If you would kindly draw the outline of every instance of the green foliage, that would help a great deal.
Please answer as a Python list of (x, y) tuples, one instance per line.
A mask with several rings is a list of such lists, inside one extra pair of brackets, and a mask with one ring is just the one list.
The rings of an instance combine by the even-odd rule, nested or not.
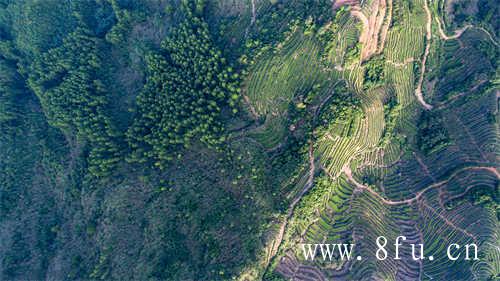
[(266, 159), (251, 142), (243, 142), (230, 144), (231, 158), (228, 160), (227, 154), (204, 150), (200, 152), (189, 150), (177, 165), (171, 165), (168, 170), (168, 181), (151, 177), (152, 186), (170, 186), (169, 190), (156, 193), (149, 197), (148, 210), (148, 222), (143, 231), (148, 245), (141, 252), (141, 257), (134, 266), (139, 270), (134, 279), (147, 280), (230, 280), (238, 275), (247, 263), (253, 261), (259, 253), (261, 245), (259, 238), (265, 226), (265, 222), (271, 215), (272, 202), (275, 196), (271, 196), (266, 180), (267, 174), (265, 167)]
[(364, 76), (363, 85), (365, 89), (372, 88), (383, 84), (385, 75), (385, 69), (384, 71), (385, 62), (383, 56), (379, 56), (371, 59), (364, 64)]
[(428, 77), (434, 77), (438, 78), (436, 85), (436, 91), (435, 100), (446, 100), (459, 94), (465, 94), (470, 97), (475, 92), (481, 92), (483, 88), (488, 86), (489, 82), (495, 76), (500, 52), (498, 48), (494, 45), (483, 31), (474, 29), (468, 29), (460, 38), (460, 42), (455, 40), (449, 40), (444, 43), (439, 57), (440, 65), (431, 71)]
[(304, 22), (308, 21), (310, 27), (315, 26), (320, 26), (326, 22), (331, 16), (331, 2), (327, 0), (304, 0), (288, 1), (278, 0), (266, 7), (264, 11), (257, 19), (253, 28), (255, 32), (250, 34), (250, 37), (246, 44), (251, 43), (252, 49), (258, 49), (263, 46), (267, 46), (282, 41), (286, 31), (299, 22)]
[(387, 100), (384, 105), (384, 119), (385, 123), (383, 135), (379, 143), (384, 144), (388, 142), (394, 134), (394, 131), (397, 124), (397, 118), (399, 115), (402, 108), (400, 104), (398, 103), (397, 98), (394, 93), (390, 90)]
[[(325, 105), (319, 116), (319, 131), (327, 130), (337, 124), (346, 124), (350, 128), (353, 122), (356, 117), (363, 117), (363, 111), (361, 107), (361, 102), (355, 94), (348, 90), (345, 84), (341, 83), (336, 86), (334, 90), (334, 95), (328, 100), (328, 104)], [(348, 130), (349, 133), (352, 130)]]
[(443, 121), (441, 116), (437, 113), (426, 111), (421, 113), (418, 123), (418, 129), (416, 143), (417, 141), (417, 146), (423, 153), (428, 154), (438, 151), (451, 144), (446, 128), (442, 124)]
[(115, 2), (117, 1), (98, 1), (80, 0), (76, 0), (72, 2), (72, 8), (74, 17), (78, 20), (78, 24), (92, 31), (97, 37), (101, 38), (107, 35), (117, 28), (118, 25), (122, 26), (121, 21), (125, 20), (117, 16), (122, 14), (114, 10), (120, 8)]
[(345, 57), (346, 65), (350, 65), (358, 61), (359, 61), (360, 57), (361, 47), (362, 49), (361, 43), (357, 43), (351, 47), (347, 49)]
[(287, 280), (278, 273), (274, 271), (268, 271), (264, 277), (263, 278), (264, 281), (285, 281)]
[(71, 5), (69, 1), (20, 1), (13, 4), (9, 7), (14, 15), (13, 20), (13, 33), (16, 37), (16, 45), (22, 50), (29, 55), (37, 55), (61, 44), (64, 38), (75, 26), (76, 22), (74, 17), (72, 16)]
[(478, 186), (472, 189), (462, 196), (446, 202), (446, 207), (450, 209), (455, 208), (461, 204), (463, 204), (465, 200), (475, 205), (483, 206), (492, 210), (496, 214), (497, 218), (500, 218), (500, 195), (499, 182), (497, 181), (493, 188), (486, 186)]
[(297, 209), (297, 217), (308, 220), (314, 213), (323, 202), (325, 194), (332, 188), (332, 180), (325, 175), (322, 176), (315, 179), (314, 185), (310, 192), (304, 197)]
[(332, 102), (327, 109), (322, 112), (320, 119), (323, 125), (328, 124), (333, 121), (336, 122), (341, 122), (349, 120), (353, 115), (361, 113), (360, 103), (358, 99), (355, 98), (353, 94), (341, 94), (333, 98), (332, 97)]
[(480, 22), (482, 22), (490, 24), (492, 28), (492, 30), (496, 31), (497, 36), (500, 29), (500, 23), (498, 20), (498, 16), (499, 10), (498, 3), (494, 0), (479, 0), (477, 4), (478, 14), (477, 12), (477, 17)]
[(500, 28), (500, 24), (498, 20), (499, 9), (497, 1), (493, 0), (480, 0), (472, 2), (463, 0), (459, 1), (453, 2), (451, 11), (452, 27), (457, 28), (465, 25), (469, 23), (485, 26), (489, 29), (493, 31), (498, 35), (498, 31)]
[(2, 275), (7, 278), (13, 278), (17, 275), (27, 270), (25, 262), (29, 259), (31, 254), (28, 249), (28, 242), (27, 240), (20, 231), (16, 231), (12, 238), (13, 242), (11, 247), (8, 252), (3, 255), (1, 260), (2, 266)]
[[(6, 128), (12, 127), (13, 123), (17, 118), (19, 113), (19, 106), (17, 102), (22, 94), (23, 86), (19, 84), (20, 78), (19, 74), (17, 72), (13, 61), (6, 60), (5, 58), (0, 58), (0, 127)], [(1, 135), (5, 136), (4, 134)]]
[(79, 28), (66, 37), (61, 46), (51, 49), (36, 59), (33, 63), (28, 83), (38, 96), (50, 124), (68, 132), (75, 131), (81, 140), (85, 140), (90, 144), (89, 163), (89, 170), (96, 176), (103, 176), (109, 173), (114, 166), (120, 159), (119, 133), (114, 128), (111, 120), (106, 113), (108, 102), (105, 95), (107, 91), (104, 85), (99, 78), (99, 72), (102, 67), (101, 49), (103, 44), (97, 38), (93, 37), (87, 29)]
[(195, 140), (199, 140), (211, 147), (216, 147), (225, 141), (223, 134), (224, 126), (221, 120), (222, 112), (225, 106), (229, 105), (234, 108), (239, 98), (238, 76), (226, 62), (221, 53), (212, 42), (206, 23), (200, 18), (193, 15), (182, 22), (162, 43), (162, 52), (158, 54), (151, 54), (146, 57), (148, 69), (148, 75), (146, 85), (137, 99), (138, 113), (133, 125), (128, 132), (129, 142), (133, 152), (129, 160), (143, 162), (152, 159), (157, 167), (164, 167), (166, 162), (173, 159), (180, 146), (188, 147)]
[[(317, 34), (319, 41), (323, 44), (324, 48), (324, 59), (327, 60), (331, 57), (338, 55), (337, 52), (337, 42), (336, 38), (343, 32), (346, 25), (350, 17), (350, 6), (342, 6), (335, 11), (335, 16), (332, 21), (326, 24), (320, 28)], [(358, 42), (357, 35), (352, 42), (347, 42), (345, 49), (344, 61), (346, 66), (351, 65), (359, 61), (362, 44)], [(359, 29), (357, 25), (355, 29)]]
[(124, 43), (127, 33), (132, 23), (132, 17), (131, 13), (127, 8), (128, 4), (124, 3), (121, 5), (121, 1), (115, 0), (110, 0), (117, 22), (112, 27), (106, 35), (106, 40), (111, 43), (114, 44)]

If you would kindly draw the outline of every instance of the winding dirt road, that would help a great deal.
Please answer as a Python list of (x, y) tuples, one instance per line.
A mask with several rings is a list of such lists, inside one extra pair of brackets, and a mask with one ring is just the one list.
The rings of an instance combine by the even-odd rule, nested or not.
[(422, 88), (423, 81), (426, 68), (426, 64), (427, 58), (430, 52), (430, 44), (432, 33), (431, 29), (432, 19), (431, 13), (429, 9), (427, 4), (427, 0), (424, 0), (424, 9), (426, 13), (427, 17), (426, 30), (426, 45), (423, 57), (421, 63), (421, 70), (419, 80), (415, 92), (417, 99), (426, 110), (430, 110), (433, 108), (430, 104), (426, 103), (423, 97)]
[(435, 183), (430, 185), (422, 190), (420, 192), (416, 193), (414, 197), (403, 200), (397, 201), (389, 200), (385, 198), (377, 192), (372, 189), (368, 186), (362, 184), (358, 182), (353, 178), (351, 168), (347, 165), (345, 165), (342, 170), (346, 175), (349, 181), (355, 185), (357, 189), (368, 192), (372, 194), (376, 197), (382, 202), (387, 205), (397, 205), (410, 204), (415, 202), (421, 198), (425, 193), (432, 189), (440, 187), (446, 184), (456, 176), (460, 173), (467, 170), (486, 170), (496, 175), (497, 178), (500, 179), (500, 174), (496, 168), (492, 167), (476, 166), (459, 169), (453, 173), (446, 179)]
[(488, 37), (492, 43), (498, 47), (500, 45), (499, 44), (491, 34), (489, 31), (482, 27), (472, 26), (474, 25), (469, 24), (459, 29), (455, 30), (453, 35), (451, 36), (446, 35), (442, 26), (441, 20), (436, 16), (436, 20), (440, 37), (444, 40), (448, 40), (457, 39), (468, 29), (475, 28), (480, 30), (487, 34)]
[(465, 30), (472, 27), (472, 25), (467, 25), (460, 29), (456, 30), (452, 36), (447, 36), (444, 31), (442, 27), (440, 19), (436, 16), (435, 18), (437, 23), (438, 29), (440, 35), (443, 40), (450, 40), (459, 38), (463, 33)]

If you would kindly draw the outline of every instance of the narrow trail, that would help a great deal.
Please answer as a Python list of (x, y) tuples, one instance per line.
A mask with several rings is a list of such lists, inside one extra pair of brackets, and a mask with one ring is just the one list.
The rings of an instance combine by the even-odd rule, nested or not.
[[(376, 197), (382, 202), (387, 205), (393, 206), (397, 205), (410, 204), (415, 202), (419, 202), (419, 206), (424, 206), (444, 221), (447, 225), (473, 239), (476, 244), (478, 239), (472, 234), (466, 230), (457, 226), (451, 221), (440, 213), (439, 213), (427, 204), (423, 200), (419, 200), (426, 192), (434, 188), (440, 187), (447, 183), (452, 179), (458, 174), (463, 171), (468, 170), (486, 170), (494, 173), (496, 177), (500, 179), (500, 174), (496, 168), (490, 167), (471, 167), (460, 169), (456, 171), (447, 179), (433, 184), (424, 189), (416, 194), (415, 197), (404, 200), (399, 201), (387, 200), (377, 192), (372, 189), (368, 186), (362, 184), (358, 182), (353, 178), (351, 168), (347, 165), (345, 165), (342, 170), (346, 175), (349, 181), (355, 185), (358, 190), (367, 191)], [(468, 187), (466, 191), (461, 194), (465, 194), (473, 187)]]
[(427, 17), (426, 30), (426, 45), (423, 57), (421, 63), (421, 70), (419, 80), (417, 86), (415, 90), (415, 94), (418, 100), (426, 110), (431, 110), (432, 108), (431, 104), (426, 103), (423, 97), (422, 88), (423, 81), (426, 68), (426, 64), (427, 58), (430, 52), (430, 47), (431, 47), (430, 43), (432, 34), (431, 28), (432, 20), (432, 16), (427, 4), (427, 0), (424, 0), (424, 9), (426, 13)]
[(276, 255), (281, 245), (286, 228), (290, 219), (293, 215), (296, 206), (300, 201), (304, 195), (308, 192), (313, 185), (314, 181), (315, 169), (314, 153), (313, 146), (312, 142), (309, 147), (309, 163), (310, 167), (309, 170), (309, 174), (307, 182), (301, 191), (295, 198), (290, 205), (289, 210), (281, 226), (272, 246), (269, 256), (266, 262), (264, 273), (266, 272), (269, 265), (272, 260)]
[(368, 38), (366, 38), (366, 42), (362, 42), (361, 57), (361, 61), (369, 58), (373, 54), (377, 51), (377, 47), (379, 30), (383, 21), (385, 13), (385, 4), (383, 8), (380, 2), (386, 2), (382, 0), (376, 0), (372, 2), (371, 12), (368, 19), (369, 23), (367, 33)]
[(421, 198), (425, 193), (432, 189), (440, 187), (446, 184), (451, 180), (457, 175), (462, 172), (468, 170), (486, 170), (491, 172), (496, 175), (497, 178), (500, 179), (500, 174), (496, 168), (492, 167), (485, 167), (481, 166), (467, 167), (460, 169), (454, 172), (445, 180), (440, 181), (432, 184), (417, 193), (416, 193), (414, 197), (403, 200), (397, 201), (389, 200), (385, 198), (377, 192), (372, 189), (368, 186), (362, 184), (358, 182), (353, 178), (351, 168), (347, 165), (345, 165), (342, 170), (345, 174), (350, 182), (354, 184), (356, 188), (362, 191), (366, 191), (370, 193), (376, 197), (385, 204), (394, 206), (397, 205), (410, 204), (415, 202)]
[(256, 120), (260, 117), (259, 116), (256, 111), (254, 107), (252, 105), (250, 101), (250, 100), (246, 94), (242, 92), (242, 96), (246, 105), (247, 105), (253, 118)]
[(499, 46), (499, 44), (491, 34), (489, 31), (482, 27), (473, 27), (479, 29), (486, 33), (489, 38), (493, 44), (497, 46), (498, 48)]
[(444, 108), (455, 101), (464, 96), (476, 90), (481, 86), (487, 82), (489, 81), (485, 79), (482, 80), (480, 80), (477, 84), (467, 91), (465, 92), (461, 92), (449, 98), (448, 99), (437, 104), (436, 103), (436, 108), (440, 109)]
[(440, 19), (436, 16), (435, 18), (437, 23), (438, 29), (440, 35), (443, 40), (450, 40), (459, 38), (463, 33), (467, 29), (472, 27), (472, 25), (467, 25), (461, 28), (454, 31), (454, 35), (450, 36), (447, 36), (444, 31), (442, 27)]
[[(337, 175), (332, 175), (324, 168), (320, 166), (316, 167), (314, 155), (314, 150), (313, 143), (310, 143), (308, 152), (309, 160), (309, 171), (306, 183), (290, 204), (289, 208), (275, 236), (271, 245), (265, 262), (263, 274), (267, 272), (271, 262), (276, 256), (282, 244), (285, 233), (289, 222), (293, 216), (297, 205), (303, 197), (313, 186), (315, 173), (318, 168), (322, 168), (330, 178), (335, 179), (343, 173), (345, 174), (349, 182), (355, 185), (357, 192), (367, 191), (376, 197), (385, 204), (390, 205), (395, 205), (412, 204), (416, 202), (434, 212), (447, 224), (456, 229), (475, 239), (473, 235), (455, 225), (449, 220), (430, 206), (426, 204), (424, 200), (420, 200), (427, 192), (433, 189), (440, 188), (461, 173), (468, 170), (486, 170), (494, 173), (500, 180), (500, 174), (496, 168), (478, 166), (461, 168), (455, 171), (444, 180), (438, 181), (435, 180), (423, 162), (419, 161), (428, 176), (432, 178), (434, 182), (420, 191), (415, 193), (413, 197), (407, 199), (396, 201), (387, 199), (382, 195), (368, 186), (358, 182), (353, 176), (350, 166), (351, 160), (354, 156), (353, 154)], [(351, 10), (351, 15), (355, 17), (361, 21), (363, 28), (360, 38), (360, 42), (376, 39), (374, 48), (368, 49), (368, 53), (378, 51), (378, 38), (380, 29), (382, 29), (381, 42), (382, 40), (381, 48), (383, 49), (385, 38), (387, 34), (385, 27), (384, 17), (380, 18), (376, 17), (368, 19), (357, 6)], [(432, 16), (426, 0), (424, 0), (424, 8), (427, 16), (426, 29), (426, 44), (424, 53), (421, 62), (421, 71), (418, 83), (415, 92), (417, 99), (426, 110), (431, 110), (433, 106), (425, 102), (422, 92), (422, 86), (426, 69), (426, 64), (427, 58), (430, 52), (432, 33)], [(415, 61), (415, 58), (411, 57), (401, 62), (387, 62), (397, 67), (402, 67)], [(314, 114), (314, 120), (316, 120), (322, 106), (327, 103), (332, 94), (321, 102)], [(254, 0), (252, 0), (252, 17), (250, 25), (253, 25), (255, 21), (255, 5)], [(374, 1), (378, 3), (383, 3), (383, 7), (377, 7), (377, 14), (379, 8), (386, 12), (386, 0)], [(256, 112), (250, 104), (248, 98), (244, 96), (245, 101), (247, 102), (253, 115), (257, 116)], [(334, 7), (339, 6), (344, 2), (351, 2), (346, 0), (344, 1), (334, 1)], [(458, 37), (469, 27), (465, 27), (453, 36)], [(388, 0), (389, 12), (392, 12), (392, 1)], [(325, 137), (334, 140), (334, 137), (327, 133)], [(372, 34), (376, 26), (377, 34)], [(443, 32), (440, 37), (446, 36)]]
[(421, 205), (429, 210), (435, 215), (439, 217), (444, 223), (455, 230), (460, 232), (472, 239), (474, 243), (478, 244), (476, 236), (464, 229), (458, 226), (447, 218), (440, 213), (442, 212), (438, 212), (433, 208), (423, 201), (421, 201)]
[(456, 113), (452, 113), (457, 121), (463, 129), (463, 130), (471, 142), (475, 147), (477, 151), (481, 156), (482, 159), (486, 161), (487, 161), (487, 157), (482, 150), (480, 146), (477, 142), (475, 138), (473, 133), (471, 133), (464, 123)]
[[(265, 269), (263, 273), (267, 272), (269, 265), (272, 260), (276, 255), (281, 245), (286, 228), (290, 219), (294, 215), (295, 208), (305, 194), (313, 187), (314, 181), (314, 177), (316, 172), (316, 168), (314, 154), (314, 144), (312, 141), (309, 146), (308, 154), (309, 158), (309, 173), (307, 181), (300, 193), (297, 195), (290, 205), (289, 209), (285, 218), (283, 222), (280, 227), (279, 231), (275, 239), (268, 257), (265, 264)], [(330, 95), (323, 100), (315, 110), (313, 118), (313, 123), (316, 123), (322, 108), (329, 100), (335, 94), (334, 90)], [(338, 82), (331, 87), (334, 89)], [(352, 161), (349, 158), (348, 162)]]
[(387, 0), (387, 17), (383, 24), (380, 37), (380, 45), (378, 50), (377, 53), (380, 54), (383, 52), (385, 45), (386, 40), (391, 24), (392, 20), (393, 4), (392, 0)]
[(255, 4), (255, 0), (251, 0), (252, 10), (252, 16), (250, 25), (253, 25), (255, 23), (256, 19), (256, 13)]
[(395, 62), (391, 60), (386, 60), (386, 62), (396, 67), (403, 67), (410, 63), (412, 63), (416, 60), (412, 57), (410, 57), (401, 62)]
[[(434, 107), (424, 101), (422, 90), (422, 86), (424, 78), (426, 68), (426, 64), (427, 58), (430, 52), (430, 43), (432, 36), (432, 15), (427, 3), (427, 0), (424, 0), (424, 6), (423, 6), (427, 16), (426, 31), (426, 45), (423, 57), (421, 63), (421, 70), (419, 80), (415, 92), (417, 99), (422, 105), (425, 109), (430, 110)], [(467, 29), (474, 28), (479, 29), (487, 34), (488, 37), (494, 45), (499, 46), (498, 42), (495, 39), (488, 31), (482, 27), (477, 27), (469, 24), (459, 29), (455, 30), (453, 35), (449, 36), (444, 32), (440, 19), (436, 15), (435, 19), (437, 23), (438, 31), (441, 39), (446, 40), (450, 40), (459, 38)]]
[(251, 0), (251, 3), (252, 15), (250, 23), (245, 30), (245, 37), (247, 40), (249, 32), (249, 31), (251, 27), (255, 24), (256, 19), (256, 15), (255, 0)]
[(424, 162), (414, 151), (413, 154), (413, 155), (416, 159), (419, 165), (422, 169), (426, 175), (427, 176), (434, 182), (436, 182), (436, 180), (432, 174), (430, 172), (427, 165)]
[(362, 10), (354, 9), (354, 7), (351, 11), (351, 15), (357, 18), (361, 21), (363, 27), (359, 38), (359, 42), (366, 42), (368, 38), (369, 27), (369, 23), (368, 18), (360, 11)]
[[(452, 196), (451, 196), (448, 198), (446, 198), (446, 202), (448, 202), (464, 196), (472, 189), (476, 187), (477, 186), (471, 185), (469, 186), (467, 186), (465, 190), (459, 194)], [(442, 201), (442, 198), (439, 199)], [(440, 202), (443, 203), (445, 202)], [(498, 176), (500, 176), (499, 174)]]

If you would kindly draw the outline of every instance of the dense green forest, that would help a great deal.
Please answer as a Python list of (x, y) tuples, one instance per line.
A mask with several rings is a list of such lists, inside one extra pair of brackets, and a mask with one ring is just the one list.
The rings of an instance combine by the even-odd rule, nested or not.
[[(239, 280), (496, 280), (500, 274), (498, 248), (500, 205), (498, 157), (499, 84), (498, 7), (492, 0), (459, 1), (217, 0), (0, 0), (0, 280)], [(425, 255), (445, 256), (447, 243), (478, 243), (481, 261), (414, 261), (404, 252), (400, 261), (374, 259), (378, 234), (393, 239), (401, 234), (426, 245)], [(307, 261), (300, 252), (300, 243), (355, 243), (362, 261)]]
[(85, 139), (89, 144), (89, 171), (96, 176), (104, 176), (119, 162), (121, 153), (119, 141), (120, 133), (116, 131), (111, 120), (107, 114), (108, 103), (106, 96), (106, 87), (99, 78), (105, 73), (99, 73), (103, 67), (99, 54), (105, 53), (100, 48), (98, 38), (92, 37), (91, 31), (81, 28), (77, 28), (64, 39), (61, 46), (49, 50), (35, 59), (29, 71), (30, 75), (28, 83), (38, 97), (50, 124), (70, 134), (74, 131), (79, 139)]
[(154, 165), (161, 168), (165, 166), (165, 162), (180, 156), (179, 147), (189, 147), (195, 138), (211, 147), (220, 149), (225, 140), (224, 126), (221, 120), (224, 107), (232, 106), (232, 113), (237, 113), (236, 105), (239, 99), (238, 76), (228, 64), (220, 51), (214, 44), (210, 37), (207, 24), (192, 12), (188, 11), (188, 15), (171, 33), (161, 44), (161, 54), (150, 54), (146, 57), (147, 71), (147, 81), (142, 92), (137, 98), (138, 110), (138, 115), (128, 133), (130, 145), (133, 151), (130, 160), (143, 163), (150, 159), (154, 161)]

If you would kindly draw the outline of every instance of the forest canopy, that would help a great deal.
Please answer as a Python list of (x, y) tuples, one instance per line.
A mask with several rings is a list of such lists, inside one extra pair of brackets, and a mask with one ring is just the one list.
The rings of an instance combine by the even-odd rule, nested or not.
[(225, 107), (230, 106), (236, 112), (236, 105), (239, 98), (238, 75), (226, 61), (211, 39), (207, 25), (201, 18), (190, 12), (188, 17), (161, 43), (161, 52), (149, 54), (146, 58), (147, 68), (147, 82), (137, 99), (138, 111), (133, 124), (127, 134), (132, 151), (130, 161), (144, 162), (152, 159), (155, 166), (164, 167), (166, 161), (173, 160), (179, 147), (189, 147), (196, 139), (214, 148), (220, 146), (224, 141), (224, 126), (221, 120)]

